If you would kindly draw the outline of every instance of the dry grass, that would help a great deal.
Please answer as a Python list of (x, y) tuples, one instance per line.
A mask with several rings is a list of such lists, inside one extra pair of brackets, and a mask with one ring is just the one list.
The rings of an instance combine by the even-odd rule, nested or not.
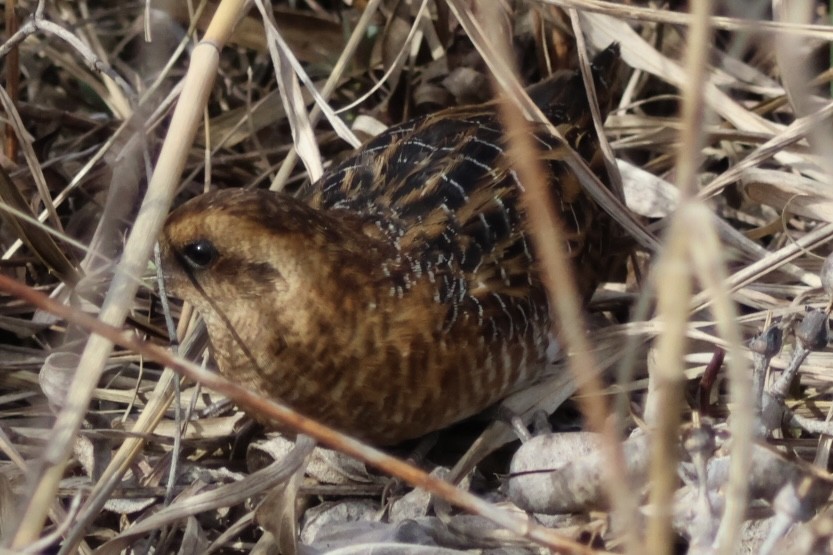
[[(0, 177), (0, 289), (0, 536), (8, 549), (33, 552), (247, 552), (277, 543), (289, 554), (319, 526), (325, 533), (352, 519), (364, 522), (346, 528), (339, 545), (372, 544), (405, 551), (406, 523), (418, 522), (422, 543), (434, 533), (449, 550), (500, 545), (533, 552), (536, 545), (569, 550), (670, 551), (682, 530), (673, 509), (681, 496), (680, 468), (691, 485), (701, 456), (714, 461), (728, 451), (731, 478), (713, 497), (699, 536), (686, 534), (692, 550), (773, 549), (781, 531), (791, 528), (794, 553), (829, 545), (827, 497), (811, 500), (810, 492), (827, 491), (831, 441), (818, 430), (775, 425), (766, 440), (753, 437), (755, 397), (751, 375), (755, 359), (742, 344), (774, 321), (784, 330), (784, 347), (770, 362), (781, 373), (797, 349), (792, 327), (809, 306), (823, 310), (828, 303), (819, 274), (833, 229), (830, 55), (826, 44), (833, 36), (824, 3), (772, 2), (697, 3), (694, 14), (656, 3), (553, 0), (506, 2), (486, 11), (465, 0), (317, 2), (277, 3), (224, 0), (188, 5), (184, 2), (120, 3), (118, 8), (80, 3), (4, 3), (8, 39), (0, 47), (6, 79), (0, 95), (6, 132)], [(290, 190), (326, 170), (327, 163), (387, 125), (458, 103), (486, 100), (494, 89), (508, 93), (503, 115), (530, 108), (516, 83), (579, 64), (576, 43), (597, 50), (618, 40), (628, 72), (625, 86), (605, 126), (610, 167), (623, 184), (629, 212), (614, 198), (600, 198), (641, 248), (627, 277), (600, 290), (594, 308), (606, 313), (607, 327), (585, 336), (572, 307), (559, 307), (577, 376), (608, 367), (616, 377), (581, 389), (588, 427), (606, 434), (602, 450), (618, 462), (626, 459), (625, 430), (651, 431), (650, 489), (630, 482), (623, 465), (604, 468), (611, 512), (588, 511), (566, 522), (537, 524), (506, 504), (490, 503), (405, 463), (320, 427), (200, 369), (205, 343), (204, 332), (188, 309), (175, 305), (179, 355), (170, 354), (163, 308), (156, 293), (152, 245), (170, 205), (214, 186), (256, 186)], [(237, 408), (216, 406), (222, 397), (194, 383), (194, 379), (243, 405), (252, 406), (419, 488), (381, 509), (388, 479), (302, 442), (295, 447), (248, 436)], [(815, 348), (803, 362), (786, 403), (799, 418), (824, 420), (832, 413), (829, 351)], [(773, 499), (748, 490), (750, 468), (765, 441), (779, 461), (795, 457)], [(556, 405), (575, 385), (560, 384), (512, 407), (519, 412)], [(473, 474), (480, 497), (497, 499), (493, 466)], [(691, 447), (691, 439), (705, 432), (723, 451), (704, 453)], [(429, 510), (424, 490), (484, 518), (476, 521), (438, 501)], [(783, 499), (791, 491), (806, 523), (794, 526)], [(530, 212), (535, 233), (548, 233), (547, 214)], [(485, 442), (490, 448), (505, 441), (505, 431), (492, 427)], [(719, 350), (728, 354), (716, 378), (708, 365)], [(448, 464), (447, 441), (428, 458)], [(748, 522), (769, 522), (767, 532), (755, 537)], [(505, 455), (488, 462), (506, 472)], [(761, 498), (747, 514), (749, 494)]]

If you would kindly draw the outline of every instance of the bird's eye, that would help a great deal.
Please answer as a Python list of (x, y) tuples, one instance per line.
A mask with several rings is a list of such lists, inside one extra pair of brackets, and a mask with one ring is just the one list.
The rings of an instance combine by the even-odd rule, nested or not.
[(218, 258), (219, 252), (212, 242), (206, 239), (200, 239), (187, 244), (182, 248), (181, 253), (184, 260), (188, 265), (195, 269), (206, 269)]

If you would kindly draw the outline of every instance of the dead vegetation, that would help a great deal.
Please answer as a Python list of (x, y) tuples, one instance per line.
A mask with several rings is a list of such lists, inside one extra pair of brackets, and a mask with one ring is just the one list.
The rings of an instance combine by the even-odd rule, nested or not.
[[(693, 12), (675, 2), (404, 0), (256, 2), (226, 1), (109, 3), (6, 1), (2, 55), (5, 86), (0, 93), (5, 134), (0, 175), (0, 453), (0, 538), (14, 552), (261, 552), (279, 545), (284, 553), (391, 551), (407, 553), (586, 551), (672, 552), (824, 552), (830, 550), (830, 356), (827, 337), (831, 271), (823, 262), (833, 230), (830, 38), (829, 16), (824, 2), (690, 2)], [(608, 206), (641, 249), (620, 281), (607, 284), (595, 296), (592, 332), (564, 308), (573, 373), (513, 403), (513, 412), (537, 421), (537, 437), (479, 460), (514, 436), (501, 423), (488, 426), (480, 448), (464, 456), (467, 428), (448, 431), (417, 468), (322, 429), (201, 369), (206, 335), (187, 309), (174, 303), (178, 354), (173, 354), (154, 276), (153, 243), (170, 205), (216, 185), (292, 188), (326, 170), (327, 164), (386, 126), (452, 105), (483, 101), (500, 90), (524, 107), (517, 84), (587, 63), (584, 53), (618, 41), (627, 70), (616, 108), (605, 124), (611, 173), (622, 182), (627, 211), (613, 198)], [(250, 431), (237, 407), (221, 404), (221, 394), (269, 414), (356, 458)], [(563, 431), (552, 434), (536, 409), (551, 411), (577, 388), (588, 432), (564, 433), (580, 425), (567, 410), (552, 419)], [(595, 374), (593, 368), (609, 370), (596, 384), (571, 379)], [(532, 221), (537, 233), (547, 233), (546, 221)], [(456, 490), (444, 480), (463, 479)]]

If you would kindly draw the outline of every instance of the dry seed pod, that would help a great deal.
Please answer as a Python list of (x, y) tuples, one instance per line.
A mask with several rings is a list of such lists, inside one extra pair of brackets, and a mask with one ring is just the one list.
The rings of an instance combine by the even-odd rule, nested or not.
[(802, 321), (795, 330), (796, 337), (803, 345), (807, 349), (811, 351), (817, 351), (825, 348), (829, 340), (829, 333), (828, 316), (825, 311), (809, 308)]
[(769, 359), (778, 354), (782, 346), (783, 336), (783, 332), (778, 325), (774, 325), (753, 337), (749, 342), (749, 347), (752, 351)]
[(820, 277), (823, 289), (829, 298), (833, 301), (833, 253), (832, 253), (826, 257), (820, 272)]

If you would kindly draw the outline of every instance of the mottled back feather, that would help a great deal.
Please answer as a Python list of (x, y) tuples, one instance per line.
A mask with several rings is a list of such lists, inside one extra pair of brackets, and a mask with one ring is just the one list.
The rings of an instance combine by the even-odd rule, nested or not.
[[(299, 198), (317, 208), (362, 215), (372, 235), (385, 237), (396, 245), (400, 256), (388, 270), (390, 274), (415, 272), (431, 274), (438, 283), (438, 300), (465, 304), (483, 317), (494, 319), (496, 331), (512, 334), (512, 327), (533, 317), (541, 317), (543, 290), (537, 275), (534, 251), (527, 235), (520, 200), (522, 188), (506, 154), (506, 139), (494, 103), (451, 109), (390, 128), (331, 169), (318, 181), (301, 190)], [(608, 249), (610, 221), (595, 222), (596, 207), (564, 163), (564, 147), (544, 129), (538, 129), (535, 136), (551, 175), (552, 202), (561, 215), (569, 254), (575, 261), (580, 291), (586, 298), (593, 292), (605, 257), (594, 256)], [(530, 88), (529, 95), (573, 147), (605, 183), (606, 179), (582, 77), (578, 72), (563, 71)], [(593, 59), (592, 71), (603, 116), (609, 110), (619, 46), (613, 45)], [(460, 310), (449, 310), (449, 328)]]

